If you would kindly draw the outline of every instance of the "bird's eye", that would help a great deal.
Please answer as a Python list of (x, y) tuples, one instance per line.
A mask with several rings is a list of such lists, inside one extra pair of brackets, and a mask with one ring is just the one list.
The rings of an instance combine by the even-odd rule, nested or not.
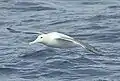
[(42, 36), (41, 38), (43, 38)]

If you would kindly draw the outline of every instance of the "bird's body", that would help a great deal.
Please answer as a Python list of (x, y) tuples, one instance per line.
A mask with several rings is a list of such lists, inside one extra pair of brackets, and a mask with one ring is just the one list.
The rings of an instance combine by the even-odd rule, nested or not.
[(96, 49), (92, 46), (88, 44), (81, 41), (82, 40), (78, 41), (77, 41), (73, 38), (67, 35), (61, 33), (55, 32), (50, 32), (52, 33), (43, 34), (38, 36), (37, 39), (32, 42), (31, 42), (28, 44), (41, 43), (50, 47), (59, 48), (69, 48), (76, 47), (80, 46), (88, 50), (89, 51), (93, 52), (94, 53), (98, 53), (98, 50)]
[(68, 48), (77, 47), (81, 46), (83, 48), (87, 49), (87, 50), (96, 54), (100, 54), (101, 51), (90, 45), (81, 41), (82, 40), (77, 41), (79, 40), (76, 41), (74, 38), (64, 34), (56, 32), (53, 32), (45, 34), (41, 32), (33, 32), (25, 31), (27, 32), (23, 31), (20, 31), (9, 28), (6, 29), (13, 33), (17, 33), (32, 34), (42, 34), (38, 36), (37, 39), (32, 42), (29, 43), (30, 45), (36, 43), (41, 43), (50, 47), (59, 48)]
[[(31, 42), (30, 43), (30, 44), (35, 43), (36, 40), (36, 42), (39, 41), (41, 39), (42, 39), (42, 42), (40, 42), (48, 46), (58, 48), (69, 48), (74, 47), (79, 45), (74, 43), (74, 39), (72, 37), (65, 35), (61, 33), (55, 32), (51, 32), (53, 33), (43, 34), (39, 36), (38, 37), (35, 41)], [(41, 38), (41, 37), (42, 37), (43, 38)]]

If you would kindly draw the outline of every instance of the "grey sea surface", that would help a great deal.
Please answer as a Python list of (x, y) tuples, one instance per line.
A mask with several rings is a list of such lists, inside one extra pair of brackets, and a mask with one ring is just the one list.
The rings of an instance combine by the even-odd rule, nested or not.
[[(0, 81), (120, 81), (120, 0), (0, 0)], [(11, 28), (17, 30), (26, 31), (51, 32), (55, 31), (64, 33), (73, 37), (74, 38), (82, 40), (87, 43), (103, 51), (102, 55), (93, 54), (81, 48), (61, 49), (49, 48), (43, 44), (39, 44), (29, 45), (28, 43), (34, 40), (39, 35), (35, 34), (11, 33), (5, 28)]]

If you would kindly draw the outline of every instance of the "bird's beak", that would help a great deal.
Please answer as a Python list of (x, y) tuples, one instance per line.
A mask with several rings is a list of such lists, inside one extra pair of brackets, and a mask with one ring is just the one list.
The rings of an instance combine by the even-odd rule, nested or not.
[(29, 45), (31, 45), (39, 42), (39, 41), (38, 37), (37, 39), (29, 43)]
[(28, 44), (31, 45), (37, 42), (33, 41)]

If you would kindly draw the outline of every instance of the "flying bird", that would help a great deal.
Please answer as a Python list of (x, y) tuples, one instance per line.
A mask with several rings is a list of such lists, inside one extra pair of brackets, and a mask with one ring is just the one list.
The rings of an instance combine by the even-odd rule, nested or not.
[(29, 45), (31, 45), (37, 43), (41, 43), (47, 46), (55, 48), (67, 48), (80, 47), (80, 46), (85, 49), (91, 52), (96, 54), (100, 54), (101, 51), (92, 46), (87, 43), (82, 42), (84, 41), (74, 39), (74, 38), (64, 34), (57, 32), (46, 33), (38, 32), (27, 32), (19, 31), (9, 28), (7, 28), (10, 32), (14, 33), (18, 33), (33, 34), (40, 34), (35, 40), (29, 43)]

